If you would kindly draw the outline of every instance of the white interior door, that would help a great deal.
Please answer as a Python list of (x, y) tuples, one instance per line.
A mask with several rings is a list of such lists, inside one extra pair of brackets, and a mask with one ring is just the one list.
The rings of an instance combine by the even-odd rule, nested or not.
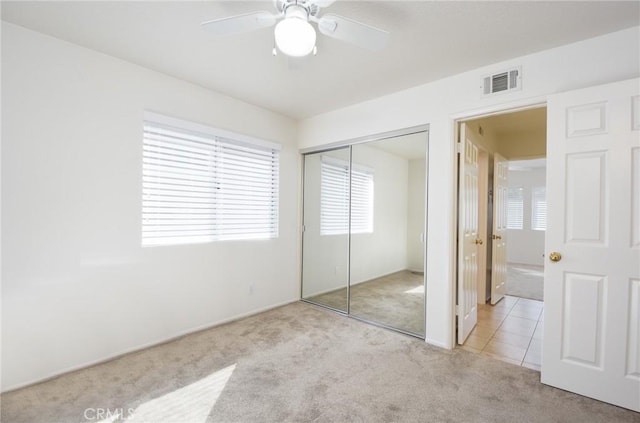
[(504, 297), (506, 288), (507, 268), (506, 258), (507, 238), (507, 200), (508, 178), (508, 161), (502, 156), (496, 153), (494, 157), (493, 215), (492, 254), (491, 298), (491, 305), (495, 304)]
[(549, 98), (548, 106), (547, 169), (548, 219), (546, 238), (545, 293), (544, 338), (541, 382), (640, 412), (640, 95), (640, 80), (635, 79), (556, 95)]
[(491, 236), (488, 232), (488, 226), (490, 212), (489, 209), (490, 204), (489, 199), (489, 153), (479, 148), (478, 155), (478, 193), (479, 197), (478, 208), (479, 221), (478, 226), (479, 234), (479, 238), (487, 241), (486, 243), (478, 246), (477, 299), (478, 304), (485, 304), (490, 294), (486, 288), (491, 286), (488, 277), (488, 270), (491, 266), (487, 262), (488, 253), (491, 246), (490, 240)]
[(460, 130), (460, 138), (461, 142), (459, 166), (459, 191), (458, 210), (459, 214), (458, 233), (458, 306), (457, 311), (458, 343), (463, 344), (477, 322), (477, 284), (478, 262), (477, 246), (480, 242), (478, 230), (478, 148), (466, 136), (467, 130), (466, 125), (462, 122)]

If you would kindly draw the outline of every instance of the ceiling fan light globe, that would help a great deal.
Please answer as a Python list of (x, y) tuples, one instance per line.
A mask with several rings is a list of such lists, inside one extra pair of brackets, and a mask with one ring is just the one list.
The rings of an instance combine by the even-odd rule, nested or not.
[(299, 57), (306, 56), (312, 52), (316, 43), (316, 34), (315, 30), (311, 24), (304, 20), (296, 17), (289, 17), (279, 22), (276, 26), (274, 31), (276, 44), (279, 50), (288, 56)]

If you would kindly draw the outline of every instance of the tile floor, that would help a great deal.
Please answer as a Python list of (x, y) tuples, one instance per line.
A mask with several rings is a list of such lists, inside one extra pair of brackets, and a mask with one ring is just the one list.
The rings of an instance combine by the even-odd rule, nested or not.
[(478, 309), (478, 323), (461, 348), (466, 350), (491, 356), (501, 360), (540, 371), (541, 365), (542, 352), (543, 314), (543, 302), (534, 300), (509, 296), (505, 296), (499, 303), (493, 306), (488, 304), (479, 304)]

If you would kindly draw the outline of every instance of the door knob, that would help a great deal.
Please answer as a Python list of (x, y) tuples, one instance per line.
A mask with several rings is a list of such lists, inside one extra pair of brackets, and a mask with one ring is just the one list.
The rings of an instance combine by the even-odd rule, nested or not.
[(481, 245), (483, 244), (483, 240), (481, 239), (477, 239), (473, 242), (477, 245)]
[(492, 235), (492, 239), (497, 240), (499, 240), (503, 238), (499, 235), (494, 235), (496, 234)]
[(553, 252), (549, 254), (549, 259), (553, 262), (558, 262), (562, 259), (562, 255), (558, 252)]

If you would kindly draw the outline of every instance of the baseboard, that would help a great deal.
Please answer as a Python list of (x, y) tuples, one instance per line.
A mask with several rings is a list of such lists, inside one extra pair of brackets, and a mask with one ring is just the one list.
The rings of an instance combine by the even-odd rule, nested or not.
[(529, 263), (511, 262), (507, 262), (507, 265), (517, 266), (521, 266), (540, 267), (544, 267), (544, 262), (540, 264), (536, 263)]
[[(374, 278), (360, 281), (356, 282), (351, 282), (351, 286), (353, 286), (373, 281), (374, 280), (390, 276), (391, 275), (405, 271), (409, 271), (413, 273), (420, 273), (425, 274), (420, 270), (415, 271), (411, 269), (402, 269), (400, 270), (394, 271)], [(336, 291), (342, 289), (346, 289), (346, 284), (333, 288), (332, 288), (308, 295), (304, 297), (306, 299)]]
[[(407, 271), (412, 272), (413, 272), (411, 269), (408, 268), (397, 270), (386, 274), (374, 277), (374, 278), (351, 283), (351, 287), (357, 285), (374, 281), (378, 279), (385, 278), (395, 274)], [(419, 273), (424, 273), (422, 272), (416, 272)]]
[(346, 285), (342, 285), (344, 286), (340, 286), (333, 288), (332, 288), (325, 290), (312, 294), (311, 294), (304, 297), (302, 298), (307, 299), (321, 295), (322, 295), (336, 291), (342, 289), (346, 289)]
[(42, 378), (12, 386), (1, 391), (2, 394), (17, 390), (48, 381), (56, 378), (68, 373), (96, 366), (148, 348), (157, 346), (172, 342), (187, 336), (206, 330), (210, 329), (268, 311), (294, 303), (300, 300), (297, 298), (236, 315), (216, 322), (203, 325), (183, 331), (166, 339), (151, 342), (122, 351), (101, 359), (95, 360), (82, 364), (64, 369)]

